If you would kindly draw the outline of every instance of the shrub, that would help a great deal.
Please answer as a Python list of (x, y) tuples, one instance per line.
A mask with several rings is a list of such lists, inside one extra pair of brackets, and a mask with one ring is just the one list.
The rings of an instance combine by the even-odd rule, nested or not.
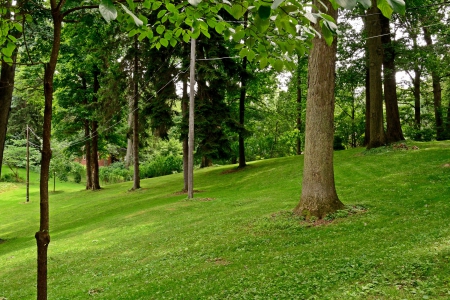
[(24, 180), (24, 179), (20, 177), (16, 177), (14, 174), (8, 173), (4, 175), (3, 175), (0, 181), (1, 182), (12, 182), (10, 183), (17, 182), (23, 182)]
[(183, 161), (181, 156), (170, 155), (168, 156), (157, 156), (152, 160), (148, 162), (141, 165), (140, 170), (140, 174), (141, 178), (150, 178), (155, 177), (172, 174), (177, 172), (181, 172), (183, 168)]

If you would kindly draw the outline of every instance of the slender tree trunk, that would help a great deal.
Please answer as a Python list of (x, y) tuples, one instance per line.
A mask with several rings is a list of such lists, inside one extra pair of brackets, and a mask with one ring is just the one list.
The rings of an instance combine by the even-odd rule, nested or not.
[[(435, 115), (436, 131), (437, 129), (436, 140), (445, 140), (445, 133), (443, 121), (442, 104), (442, 90), (441, 86), (440, 79), (438, 72), (437, 72), (434, 67), (431, 71), (433, 87), (434, 109)], [(430, 32), (429, 32), (427, 27), (423, 27), (424, 38), (429, 49), (431, 51), (433, 44)]]
[(244, 57), (242, 62), (241, 81), (240, 99), (239, 104), (239, 120), (240, 124), (239, 139), (239, 168), (244, 168), (246, 165), (245, 153), (244, 134), (245, 111), (245, 104), (246, 96), (247, 88), (246, 90), (247, 80), (247, 57)]
[(194, 128), (195, 96), (195, 69), (196, 47), (196, 40), (191, 37), (190, 72), (190, 90), (189, 113), (189, 122), (188, 145), (188, 158), (189, 156), (188, 165), (188, 199), (192, 199), (194, 196), (194, 180), (193, 176), (194, 160)]
[[(188, 135), (183, 133), (182, 143), (183, 151), (183, 168), (184, 184), (183, 191), (186, 192), (188, 191), (188, 166), (189, 156), (188, 139)], [(183, 76), (183, 89), (182, 104), (182, 108), (183, 124), (189, 123), (188, 122), (188, 102), (189, 102), (187, 78)]]
[(90, 125), (88, 120), (84, 120), (85, 137), (86, 141), (85, 144), (85, 148), (86, 168), (86, 190), (91, 190), (92, 188), (92, 162), (91, 164), (92, 159), (91, 142)]
[[(86, 139), (85, 146), (86, 169), (86, 190), (88, 190), (92, 189), (92, 176), (91, 153), (91, 144), (90, 127), (90, 123), (88, 119), (84, 119), (85, 141)], [(86, 78), (84, 74), (81, 74), (80, 76), (82, 80), (82, 87), (83, 91), (85, 94), (83, 100), (83, 106), (84, 104), (86, 110), (88, 110), (88, 102), (86, 92), (87, 94), (87, 82)]]
[[(98, 159), (99, 161), (98, 152), (98, 139), (99, 135), (98, 130), (98, 121), (94, 120), (92, 122), (92, 135), (91, 152), (91, 156), (92, 178), (92, 187), (91, 185), (92, 190), (96, 190), (101, 189), (100, 185), (99, 174), (99, 168)], [(93, 83), (93, 91), (94, 95), (93, 100), (94, 106), (98, 102), (98, 98), (97, 93), (100, 87), (99, 82), (99, 78), (100, 72), (96, 67), (93, 73), (94, 82)]]
[[(127, 148), (125, 158), (125, 166), (128, 170), (133, 160), (133, 138), (127, 134)], [(133, 125), (133, 116), (134, 118), (133, 109), (133, 99), (130, 98), (129, 103), (128, 125), (128, 127), (131, 129)]]
[(381, 28), (379, 14), (381, 13), (377, 6), (377, 0), (372, 0), (372, 6), (367, 13), (367, 22), (368, 40), (367, 40), (369, 56), (370, 98), (370, 138), (369, 143), (367, 146), (368, 149), (379, 147), (386, 144), (386, 138), (384, 130), (383, 117), (382, 85), (381, 73), (383, 58), (383, 51), (381, 43)]
[(415, 121), (415, 125), (416, 129), (420, 129), (421, 127), (421, 72), (418, 66), (418, 64), (414, 70), (415, 74), (413, 82), (414, 90), (413, 92), (415, 101), (414, 100)]
[(134, 49), (135, 47), (134, 60), (134, 74), (133, 78), (134, 82), (133, 113), (134, 114), (133, 121), (133, 143), (134, 171), (133, 186), (132, 190), (140, 189), (140, 183), (139, 162), (139, 112), (138, 108), (139, 98), (139, 91), (138, 86), (139, 82), (138, 77), (139, 79), (138, 71), (139, 73), (138, 62), (138, 43), (137, 36), (135, 36)]
[[(0, 85), (0, 179), (1, 177), (1, 168), (3, 159), (3, 155), (5, 144), (6, 139), (7, 127), (11, 105), (14, 86), (15, 72), (15, 64), (17, 56), (17, 49), (15, 49), (11, 57), (13, 64), (9, 65), (3, 61), (1, 62)], [(11, 1), (7, 1), (4, 8), (8, 9), (11, 5)], [(9, 11), (5, 14), (5, 18), (10, 18), (10, 14)], [(12, 34), (17, 38), (21, 35), (19, 34)]]
[(50, 162), (52, 153), (50, 145), (51, 133), (52, 109), (53, 91), (53, 78), (57, 63), (61, 40), (62, 19), (61, 8), (64, 4), (64, 0), (60, 1), (58, 5), (55, 0), (50, 0), (53, 25), (53, 43), (49, 62), (45, 65), (44, 80), (44, 96), (45, 98), (44, 113), (42, 151), (40, 180), (40, 225), (39, 230), (35, 235), (37, 246), (37, 300), (47, 300), (47, 252), (50, 241), (49, 224), (49, 196), (48, 192), (49, 170)]
[(355, 106), (355, 98), (353, 93), (352, 95), (352, 110), (351, 114), (352, 124), (351, 144), (351, 145), (352, 148), (356, 148), (357, 144), (356, 139), (356, 133), (355, 116), (356, 111)]
[[(309, 82), (306, 117), (304, 165), (301, 201), (293, 211), (308, 218), (312, 216), (321, 218), (345, 206), (338, 198), (335, 187), (333, 163), (334, 110), (335, 100), (334, 94), (335, 88), (335, 71), (337, 44), (335, 39), (331, 47), (327, 45), (323, 38), (315, 37), (313, 41), (313, 46), (309, 58)], [(327, 13), (337, 20), (337, 11), (333, 9), (330, 0), (324, 1), (328, 9)], [(319, 7), (318, 0), (314, 0), (313, 4)], [(320, 26), (314, 25), (316, 30), (320, 31)]]
[(302, 102), (301, 75), (302, 67), (301, 58), (300, 54), (297, 54), (298, 65), (297, 68), (297, 118), (296, 122), (298, 133), (296, 147), (296, 152), (297, 156), (302, 154), (301, 147), (301, 139), (300, 134), (302, 130)]
[[(239, 106), (239, 120), (240, 126), (238, 142), (239, 144), (239, 168), (243, 168), (246, 166), (245, 149), (244, 133), (245, 113), (245, 104), (247, 89), (247, 57), (244, 57), (242, 63), (242, 70), (240, 75), (241, 83), (240, 97)], [(247, 28), (248, 10), (244, 16), (244, 30)]]
[(384, 83), (384, 92), (386, 107), (386, 120), (387, 124), (386, 137), (388, 143), (391, 143), (404, 140), (403, 132), (401, 127), (396, 88), (395, 49), (391, 40), (389, 19), (380, 14), (381, 34), (381, 40), (384, 52), (383, 57)]

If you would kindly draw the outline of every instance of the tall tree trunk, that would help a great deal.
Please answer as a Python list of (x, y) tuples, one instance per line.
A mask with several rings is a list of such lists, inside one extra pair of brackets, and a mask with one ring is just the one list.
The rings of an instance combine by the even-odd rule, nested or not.
[(365, 131), (364, 146), (368, 147), (370, 140), (370, 71), (369, 64), (367, 60), (366, 72), (365, 81)]
[(301, 81), (302, 83), (301, 76), (302, 66), (300, 54), (297, 54), (298, 65), (297, 68), (297, 102), (297, 118), (296, 122), (298, 133), (296, 144), (296, 153), (297, 155), (301, 155), (302, 151), (301, 150), (301, 138), (300, 134), (302, 130), (302, 96)]
[[(1, 168), (3, 159), (3, 155), (5, 144), (6, 139), (7, 127), (11, 105), (13, 92), (14, 88), (15, 70), (15, 64), (17, 56), (17, 49), (15, 49), (11, 57), (14, 62), (10, 65), (2, 61), (1, 63), (0, 86), (0, 179), (1, 177)], [(7, 1), (4, 6), (7, 10), (11, 7), (11, 1)], [(6, 18), (10, 18), (10, 13), (8, 10), (4, 17)], [(12, 33), (17, 38), (22, 34), (20, 33)]]
[[(414, 88), (413, 92), (415, 101), (414, 101), (415, 123), (415, 128), (419, 130), (420, 130), (421, 126), (421, 70), (419, 64), (417, 60), (415, 60), (414, 63), (414, 72), (415, 74), (413, 80), (413, 88)], [(418, 47), (417, 42), (417, 37), (418, 36), (414, 35), (412, 36), (413, 42), (413, 47), (414, 51), (416, 51)]]
[[(246, 165), (245, 153), (244, 134), (245, 110), (245, 104), (247, 88), (246, 89), (247, 83), (247, 57), (244, 57), (242, 62), (241, 81), (240, 99), (239, 104), (239, 121), (240, 125), (239, 136), (239, 168), (244, 168)], [(247, 17), (247, 12), (246, 15)]]
[[(247, 89), (247, 57), (244, 57), (242, 63), (242, 68), (240, 76), (241, 84), (240, 96), (239, 107), (239, 120), (240, 126), (238, 142), (239, 144), (239, 168), (243, 168), (246, 166), (245, 149), (244, 133), (245, 113), (245, 105)], [(244, 15), (244, 30), (247, 28), (248, 10)]]
[(367, 146), (368, 149), (379, 147), (386, 144), (386, 138), (384, 130), (383, 117), (382, 85), (381, 74), (383, 59), (383, 51), (381, 43), (381, 28), (379, 16), (381, 12), (377, 7), (377, 0), (372, 0), (372, 6), (367, 13), (367, 24), (368, 40), (367, 40), (369, 56), (370, 108), (370, 138), (369, 143)]
[[(333, 42), (332, 46), (328, 46), (323, 38), (315, 37), (313, 41), (313, 46), (309, 58), (308, 72), (309, 76), (309, 82), (306, 117), (304, 165), (301, 201), (293, 211), (308, 218), (312, 216), (321, 218), (345, 206), (338, 198), (335, 187), (333, 163), (333, 151), (335, 91), (335, 72), (337, 41)], [(337, 11), (333, 9), (330, 0), (324, 1), (328, 9), (327, 13), (337, 20)], [(313, 4), (320, 8), (319, 0), (314, 0)], [(321, 31), (319, 26), (314, 24), (315, 30)]]
[[(84, 123), (85, 135), (86, 142), (85, 143), (85, 147), (86, 169), (86, 190), (88, 190), (92, 189), (92, 175), (91, 152), (91, 140), (90, 127), (90, 123), (88, 119), (85, 119)], [(87, 94), (87, 81), (85, 76), (81, 74), (82, 82), (82, 87), (85, 94), (83, 101), (83, 105), (85, 106), (85, 109), (88, 109), (88, 102), (86, 92)]]
[(415, 101), (414, 100), (415, 121), (415, 127), (420, 130), (421, 126), (421, 72), (418, 66), (414, 69), (415, 74), (413, 82), (414, 90), (413, 92)]
[(49, 224), (49, 200), (48, 187), (50, 162), (52, 153), (50, 145), (51, 133), (52, 110), (53, 92), (53, 80), (59, 53), (61, 38), (62, 21), (63, 17), (61, 13), (61, 8), (64, 4), (64, 0), (60, 1), (58, 5), (55, 0), (50, 1), (53, 24), (53, 43), (49, 62), (45, 64), (44, 81), (44, 95), (45, 101), (44, 110), (43, 133), (41, 167), (40, 178), (40, 225), (39, 230), (35, 235), (37, 246), (37, 300), (47, 300), (47, 252), (50, 241)]
[(396, 55), (394, 46), (391, 40), (389, 19), (380, 14), (381, 34), (381, 40), (383, 47), (383, 59), (384, 81), (384, 94), (386, 106), (386, 123), (387, 121), (386, 139), (388, 143), (398, 142), (399, 141), (404, 140), (403, 132), (401, 127), (396, 88), (396, 80), (395, 57)]
[[(92, 187), (91, 185), (92, 190), (96, 190), (101, 189), (100, 185), (99, 174), (99, 166), (98, 159), (99, 161), (98, 152), (98, 139), (99, 135), (98, 130), (98, 121), (94, 119), (92, 122), (92, 138), (91, 155), (92, 177)], [(94, 106), (98, 102), (98, 98), (97, 93), (100, 87), (99, 82), (99, 78), (100, 72), (96, 67), (93, 73), (93, 94), (94, 92), (93, 101)]]
[[(15, 68), (15, 64), (9, 65), (3, 61), (1, 66), (0, 85), (0, 179), (1, 177), (1, 167), (2, 165), (4, 148), (6, 139), (7, 127), (11, 105), (14, 86)], [(17, 51), (15, 51), (12, 58), (15, 63)]]
[(134, 172), (133, 185), (132, 190), (140, 189), (140, 184), (139, 161), (139, 109), (138, 111), (139, 91), (138, 86), (139, 82), (139, 78), (138, 71), (139, 73), (138, 62), (138, 43), (137, 36), (135, 36), (134, 45), (134, 67), (133, 76), (134, 84), (133, 107), (133, 115), (134, 113), (133, 122), (133, 146), (134, 168)]
[[(183, 191), (186, 192), (188, 191), (188, 165), (189, 157), (188, 138), (188, 134), (183, 134), (182, 142), (183, 152), (183, 170), (184, 184)], [(182, 106), (182, 110), (183, 124), (187, 124), (188, 122), (188, 104), (189, 100), (188, 91), (187, 77), (183, 76), (183, 85)]]
[[(438, 140), (445, 140), (445, 133), (443, 121), (442, 104), (442, 91), (439, 74), (434, 67), (431, 71), (433, 87), (434, 109), (435, 115), (436, 131), (437, 129), (436, 138)], [(429, 51), (431, 51), (433, 46), (431, 35), (427, 27), (423, 27), (424, 38), (428, 47), (430, 48)]]
[[(125, 158), (125, 166), (128, 170), (133, 160), (133, 138), (127, 134), (127, 148)], [(133, 116), (134, 118), (133, 109), (133, 102), (134, 100), (130, 98), (129, 102), (128, 127), (129, 128), (131, 129), (133, 125)]]

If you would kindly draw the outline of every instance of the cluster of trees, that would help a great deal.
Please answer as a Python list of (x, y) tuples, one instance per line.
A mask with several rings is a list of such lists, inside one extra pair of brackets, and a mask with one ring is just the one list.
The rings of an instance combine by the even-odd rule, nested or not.
[[(139, 160), (155, 145), (155, 138), (180, 142), (183, 155), (184, 190), (188, 189), (188, 140), (189, 98), (195, 93), (189, 92), (190, 40), (196, 39), (195, 112), (195, 158), (201, 166), (209, 166), (215, 161), (237, 162), (244, 168), (247, 160), (306, 153), (301, 201), (295, 209), (297, 213), (321, 218), (343, 206), (336, 193), (333, 171), (333, 148), (365, 146), (372, 148), (409, 138), (442, 140), (450, 138), (450, 102), (444, 88), (448, 86), (448, 29), (445, 25), (448, 11), (444, 1), (405, 1), (386, 0), (274, 1), (270, 3), (258, 1), (122, 1), (65, 1), (4, 1), (0, 3), (1, 12), (0, 145), (0, 166), (2, 162), (4, 145), (23, 137), (25, 124), (41, 129), (40, 138), (33, 142), (41, 152), (41, 226), (36, 235), (38, 246), (38, 297), (44, 300), (46, 293), (46, 252), (50, 239), (48, 223), (48, 183), (52, 150), (50, 139), (52, 135), (65, 148), (65, 153), (86, 158), (86, 189), (100, 189), (98, 158), (99, 152), (112, 155), (134, 169), (133, 189), (140, 188)], [(411, 77), (412, 84), (398, 84), (395, 76), (399, 70)], [(338, 23), (338, 5), (349, 9), (340, 13)], [(286, 79), (285, 88), (280, 88), (280, 78)], [(338, 40), (332, 35), (340, 31)]]

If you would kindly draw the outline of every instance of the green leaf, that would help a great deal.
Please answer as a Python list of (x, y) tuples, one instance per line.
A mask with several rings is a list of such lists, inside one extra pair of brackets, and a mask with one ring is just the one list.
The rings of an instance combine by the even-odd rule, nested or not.
[(273, 64), (274, 69), (278, 72), (284, 71), (283, 70), (283, 68), (284, 64), (282, 60), (277, 59)]
[(357, 2), (356, 0), (335, 0), (338, 5), (346, 9), (352, 9), (356, 6)]
[(7, 43), (7, 47), (2, 49), (6, 49), (7, 53), (3, 52), (8, 56), (12, 56), (12, 54), (14, 51), (16, 47), (15, 43), (9, 42)]
[(161, 38), (159, 41), (161, 44), (162, 45), (165, 47), (168, 47), (169, 42), (165, 38)]
[(267, 66), (268, 62), (267, 58), (266, 56), (262, 56), (260, 60), (260, 69), (264, 69)]
[(173, 38), (170, 40), (170, 45), (173, 47), (175, 47), (177, 43), (177, 40)]
[(394, 12), (398, 13), (402, 15), (404, 15), (406, 10), (405, 6), (405, 2), (402, 0), (387, 0), (388, 2), (391, 6)]
[(128, 37), (132, 37), (140, 32), (136, 29), (134, 29), (130, 31), (128, 35)]
[(263, 20), (258, 16), (257, 16), (254, 21), (257, 28), (260, 33), (264, 33), (269, 27), (270, 24), (269, 19)]
[(13, 43), (17, 42), (17, 38), (11, 35), (8, 35), (8, 37)]
[(326, 21), (322, 21), (321, 24), (322, 34), (325, 40), (329, 47), (332, 44), (333, 40), (333, 34), (329, 27), (328, 26)]
[(137, 26), (139, 27), (143, 25), (145, 23), (141, 20), (130, 11), (127, 7), (122, 4), (121, 5), (122, 7), (127, 14), (132, 17), (136, 25)]
[(271, 13), (271, 8), (270, 6), (262, 5), (258, 8), (258, 13), (259, 17), (263, 20), (265, 20), (269, 18)]
[(102, 16), (108, 24), (111, 21), (116, 19), (117, 17), (117, 11), (114, 5), (111, 0), (102, 0), (99, 6), (99, 10)]
[(17, 31), (22, 32), (23, 30), (22, 25), (19, 23), (14, 23), (14, 27), (15, 27)]
[(230, 13), (235, 19), (239, 19), (244, 15), (247, 10), (248, 6), (248, 3), (245, 1), (241, 3), (234, 3), (232, 7), (231, 8)]
[(246, 31), (242, 30), (233, 35), (233, 40), (238, 43), (242, 39), (245, 37), (245, 32)]
[(243, 57), (247, 56), (248, 52), (248, 48), (244, 48), (239, 52), (239, 56), (242, 58), (245, 58)]
[(10, 57), (4, 56), (3, 59), (6, 63), (11, 64), (13, 63), (13, 61)]
[(224, 24), (222, 23), (218, 23), (215, 27), (216, 32), (220, 34), (222, 34), (222, 33), (225, 28)]
[(170, 12), (174, 13), (178, 12), (174, 4), (170, 3), (167, 3), (166, 6), (167, 10)]
[(166, 14), (167, 10), (160, 10), (157, 15), (158, 20), (160, 18)]
[(164, 25), (160, 25), (156, 28), (156, 32), (161, 35), (165, 30), (165, 26)]
[(157, 10), (162, 4), (163, 3), (159, 1), (155, 1), (157, 2), (154, 2), (152, 6), (152, 10)]
[(255, 58), (256, 54), (253, 50), (249, 49), (247, 55), (248, 60), (251, 61)]
[(378, 0), (377, 6), (385, 17), (390, 18), (391, 18), (393, 11), (393, 10), (389, 3), (388, 4), (388, 0)]
[(372, 4), (371, 1), (372, 0), (358, 0), (358, 2), (362, 4), (362, 6), (366, 9), (370, 8)]
[(145, 0), (143, 3), (143, 7), (147, 9), (150, 9), (152, 4), (152, 1), (150, 0)]
[(187, 43), (189, 42), (191, 38), (188, 32), (184, 32), (186, 33), (183, 33), (183, 41)]

